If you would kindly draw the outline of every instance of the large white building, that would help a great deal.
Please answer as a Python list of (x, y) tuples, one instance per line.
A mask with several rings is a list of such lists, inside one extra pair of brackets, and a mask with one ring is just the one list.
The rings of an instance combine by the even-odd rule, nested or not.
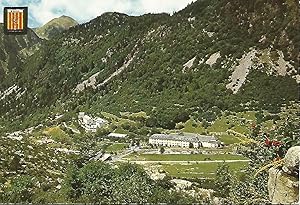
[(101, 118), (93, 118), (87, 115), (86, 116), (84, 112), (80, 112), (78, 116), (78, 121), (81, 126), (87, 131), (94, 132), (96, 132), (98, 128), (99, 128), (106, 124), (106, 120), (105, 120)]
[(213, 136), (207, 136), (191, 133), (176, 133), (172, 134), (153, 134), (149, 139), (149, 144), (156, 145), (156, 146), (175, 147), (183, 147), (187, 148), (191, 147), (195, 148), (204, 147), (215, 148), (220, 146), (220, 142)]
[(117, 138), (125, 138), (129, 135), (125, 134), (115, 133), (112, 133), (108, 134), (108, 137)]

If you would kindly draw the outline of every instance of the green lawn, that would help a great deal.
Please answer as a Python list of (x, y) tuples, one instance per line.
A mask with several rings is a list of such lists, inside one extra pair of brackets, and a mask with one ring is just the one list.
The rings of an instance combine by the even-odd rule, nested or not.
[(240, 139), (232, 135), (225, 134), (218, 137), (218, 139), (226, 145), (235, 144), (235, 143), (239, 143), (241, 142)]
[[(186, 178), (213, 178), (215, 177), (215, 173), (220, 163), (200, 163), (198, 164), (191, 164), (185, 165), (179, 164), (175, 164), (169, 165), (171, 164), (166, 164), (162, 165), (162, 169), (169, 175), (173, 177)], [(248, 164), (248, 162), (231, 162), (229, 163), (225, 163), (229, 165), (229, 166), (231, 173), (236, 174), (240, 173)]]
[(207, 130), (210, 132), (227, 132), (225, 131), (229, 128), (229, 124), (227, 124), (227, 120), (228, 121), (230, 122), (231, 120), (225, 118), (227, 117), (223, 116), (222, 117), (217, 119), (213, 124), (213, 125), (208, 128)]
[[(187, 121), (184, 125), (184, 128), (181, 130), (184, 132), (196, 133), (200, 133), (200, 134), (207, 131), (210, 132), (225, 132), (232, 126), (234, 126), (230, 128), (235, 131), (245, 135), (250, 134), (249, 125), (250, 124), (244, 123), (246, 124), (242, 124), (242, 119), (240, 118), (251, 119), (255, 118), (255, 112), (247, 112), (245, 113), (237, 113), (237, 116), (230, 115), (228, 116), (222, 116), (217, 119), (213, 124), (206, 129), (202, 127), (201, 123), (195, 121), (195, 120), (191, 119)], [(233, 139), (233, 141), (227, 137), (223, 137), (226, 141), (223, 143), (228, 144), (226, 143), (231, 144), (237, 142), (239, 142), (235, 139)], [(230, 140), (230, 142), (227, 141)]]
[(128, 144), (126, 143), (117, 143), (109, 145), (106, 149), (106, 152), (118, 152), (123, 150), (127, 148), (128, 146)]
[(247, 112), (245, 113), (237, 113), (237, 116), (231, 116), (233, 115), (226, 116), (228, 117), (223, 116), (217, 119), (207, 130), (207, 131), (212, 132), (225, 132), (229, 129), (230, 125), (231, 125), (235, 126), (231, 128), (231, 129), (241, 133), (244, 134), (249, 134), (250, 132), (250, 130), (248, 128), (249, 124), (242, 124), (242, 119), (240, 118), (244, 118), (248, 120), (255, 120), (255, 112)]
[(129, 161), (130, 160), (143, 161), (195, 161), (214, 160), (244, 160), (248, 158), (246, 158), (238, 155), (224, 154), (216, 154), (212, 155), (200, 154), (139, 154), (141, 155), (135, 154), (133, 154), (128, 156)]
[(246, 135), (251, 133), (251, 131), (244, 125), (245, 126), (241, 125), (236, 125), (231, 129), (242, 134)]

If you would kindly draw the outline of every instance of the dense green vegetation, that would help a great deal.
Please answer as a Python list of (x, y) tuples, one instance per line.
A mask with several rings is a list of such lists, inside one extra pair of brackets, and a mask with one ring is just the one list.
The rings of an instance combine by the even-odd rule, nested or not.
[[(217, 1), (199, 0), (172, 16), (165, 14), (149, 14), (137, 17), (133, 17), (117, 13), (107, 13), (87, 23), (76, 26), (48, 41), (44, 42), (39, 51), (18, 66), (18, 70), (7, 77), (11, 81), (5, 81), (3, 88), (16, 83), (20, 88), (19, 92), (27, 91), (19, 98), (14, 98), (15, 92), (4, 100), (0, 100), (1, 125), (5, 125), (3, 130), (28, 127), (44, 121), (49, 115), (62, 114), (67, 110), (71, 112), (89, 111), (95, 114), (105, 111), (112, 113), (145, 111), (148, 116), (146, 122), (148, 126), (172, 129), (180, 122), (185, 122), (191, 115), (205, 125), (215, 120), (223, 110), (239, 111), (263, 109), (278, 113), (281, 106), (297, 99), (297, 82), (289, 76), (268, 75), (265, 71), (271, 68), (266, 64), (251, 70), (244, 85), (236, 95), (226, 88), (232, 68), (236, 61), (251, 48), (258, 50), (270, 48), (275, 60), (279, 57), (277, 51), (283, 51), (285, 60), (296, 66), (297, 47), (299, 47), (299, 31), (297, 26), (299, 13), (298, 4), (293, 1), (260, 1), (249, 3), (242, 0), (232, 2), (227, 0)], [(78, 84), (93, 74), (100, 72), (96, 79), (98, 85), (130, 60), (128, 67), (109, 82), (95, 89), (88, 87), (77, 95), (74, 90)], [(214, 53), (220, 51), (221, 56), (213, 66), (198, 61), (205, 61)], [(195, 65), (183, 72), (183, 65), (195, 56)], [(259, 42), (263, 35), (267, 38), (264, 42)]]
[(167, 181), (155, 181), (151, 180), (144, 170), (138, 166), (127, 164), (123, 164), (115, 168), (111, 167), (110, 165), (98, 162), (91, 162), (80, 168), (74, 166), (70, 167), (65, 178), (61, 188), (55, 191), (53, 190), (39, 189), (35, 184), (35, 178), (29, 175), (25, 176), (17, 177), (11, 182), (10, 186), (0, 193), (0, 202), (13, 203), (25, 202), (30, 203), (62, 203), (71, 202), (90, 203), (103, 203), (107, 204), (132, 203), (155, 203), (160, 202), (173, 204), (194, 203), (198, 200), (183, 193), (175, 191), (169, 192), (168, 189), (174, 186)]

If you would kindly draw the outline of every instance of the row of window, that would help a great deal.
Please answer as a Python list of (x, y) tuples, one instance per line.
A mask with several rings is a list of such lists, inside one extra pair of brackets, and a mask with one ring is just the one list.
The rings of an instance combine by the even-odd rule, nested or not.
[[(190, 144), (192, 144), (188, 142), (172, 141), (166, 140), (154, 139), (150, 139), (149, 142), (151, 144), (162, 146), (168, 146), (170, 147), (175, 146), (186, 147), (190, 147)], [(200, 142), (198, 143), (192, 143), (193, 147), (218, 147), (218, 144), (217, 144), (210, 142), (206, 142), (200, 143)]]
[[(174, 146), (189, 147), (190, 145), (190, 143), (188, 142), (184, 142), (172, 141), (156, 140), (150, 140), (149, 143), (152, 144), (160, 145), (165, 146)], [(197, 143), (193, 143), (193, 147), (194, 146), (198, 147), (200, 145)]]

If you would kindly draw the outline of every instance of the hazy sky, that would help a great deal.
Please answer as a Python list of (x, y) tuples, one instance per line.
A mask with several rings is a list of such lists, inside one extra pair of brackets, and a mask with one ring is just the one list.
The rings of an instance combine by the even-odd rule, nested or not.
[(0, 0), (1, 7), (0, 14), (0, 22), (3, 22), (3, 7), (8, 6), (29, 6), (29, 27), (37, 27), (48, 22), (50, 20), (56, 17), (63, 15), (71, 16), (76, 20), (81, 23), (88, 21), (100, 15), (105, 12), (115, 11), (118, 12), (125, 13), (129, 15), (139, 15), (147, 13), (159, 13), (164, 12), (171, 13), (175, 11), (179, 11), (195, 0)]

